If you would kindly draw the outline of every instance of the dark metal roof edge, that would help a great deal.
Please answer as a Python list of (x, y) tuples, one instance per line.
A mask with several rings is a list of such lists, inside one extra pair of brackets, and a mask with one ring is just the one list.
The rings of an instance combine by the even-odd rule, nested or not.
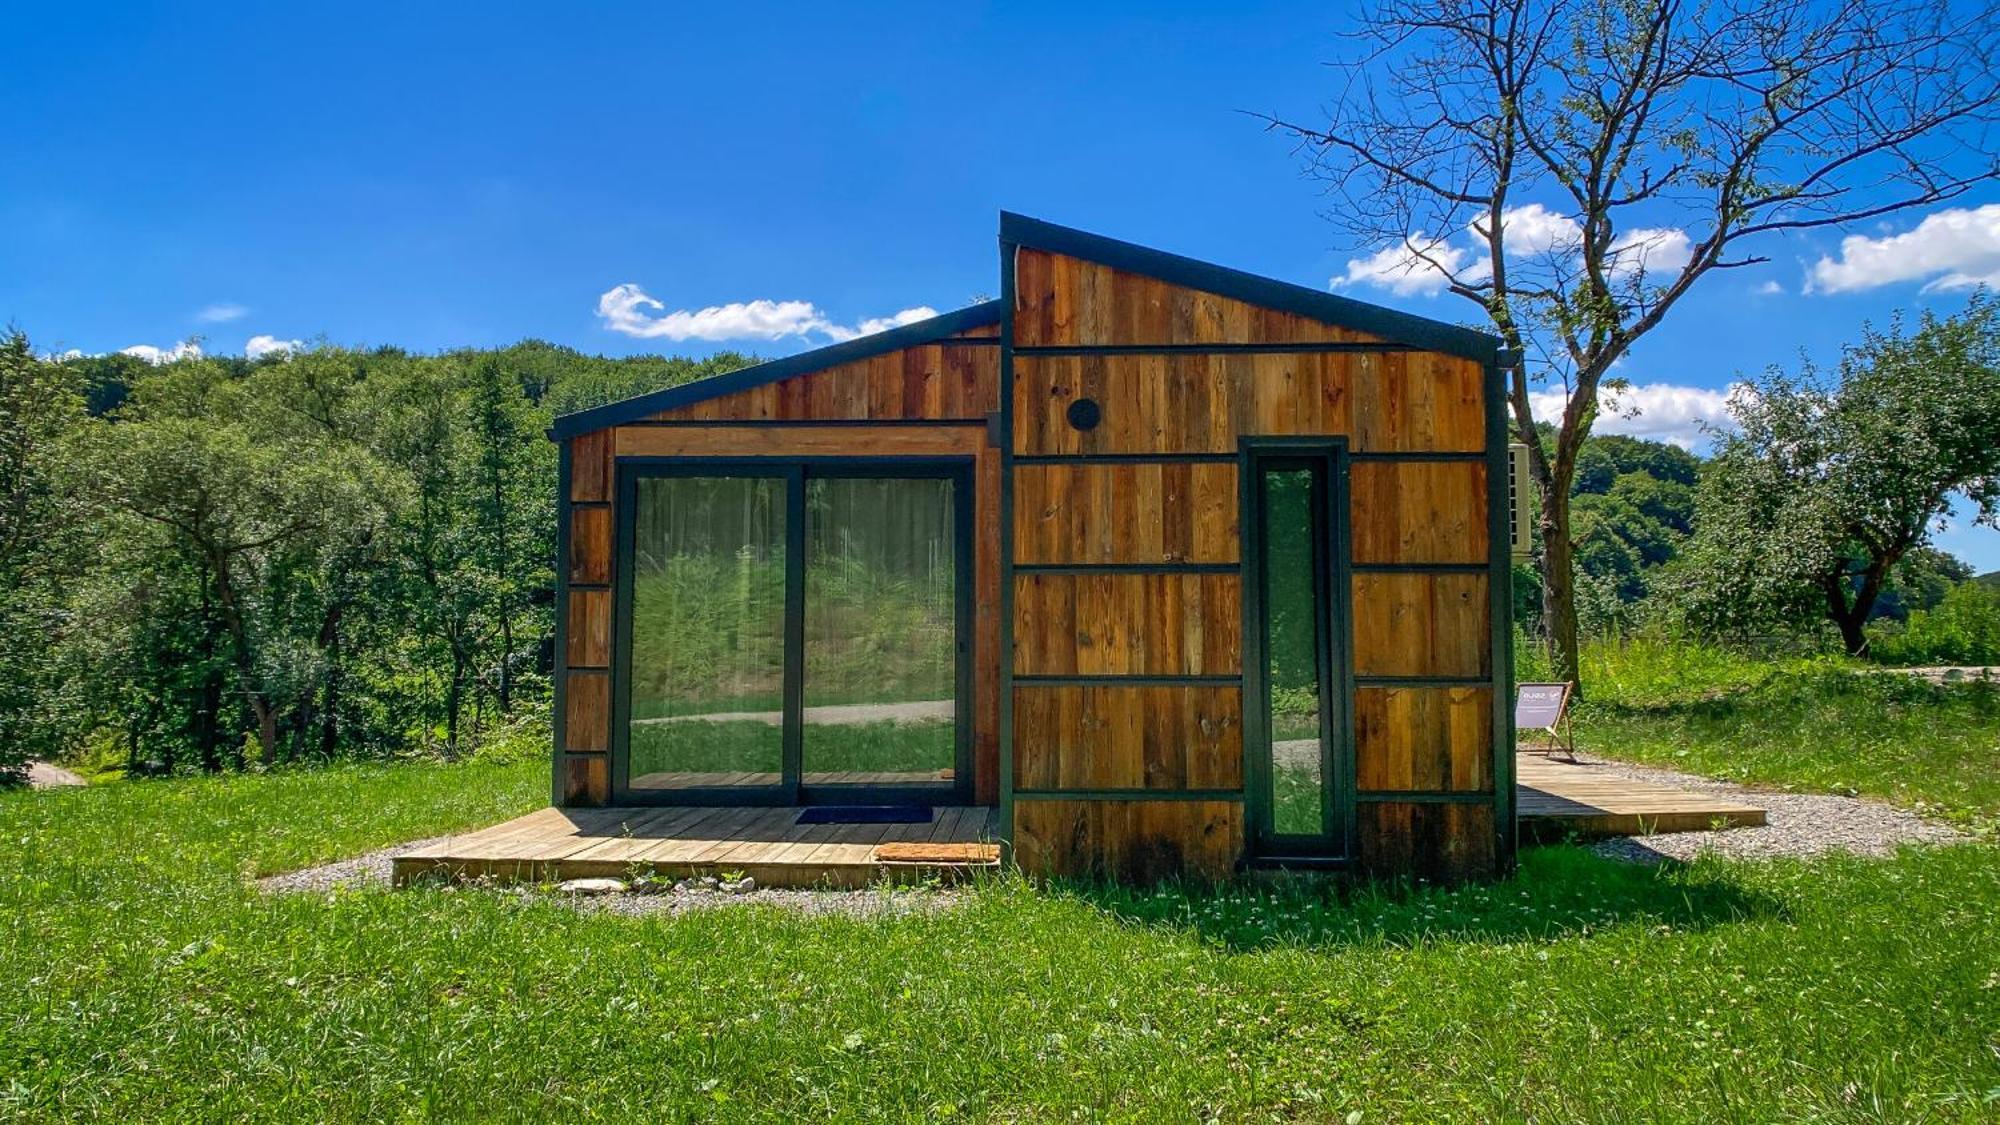
[(651, 414), (762, 386), (776, 381), (918, 345), (934, 343), (968, 329), (1001, 322), (1005, 314), (1005, 302), (995, 299), (903, 326), (634, 397), (563, 415), (554, 420), (548, 436), (559, 440), (642, 418)]
[(1490, 363), (1503, 342), (1492, 334), (1254, 274), (1059, 225), (1012, 212), (1001, 211), (1000, 241), (1056, 252), (1255, 304), (1382, 336), (1396, 342)]

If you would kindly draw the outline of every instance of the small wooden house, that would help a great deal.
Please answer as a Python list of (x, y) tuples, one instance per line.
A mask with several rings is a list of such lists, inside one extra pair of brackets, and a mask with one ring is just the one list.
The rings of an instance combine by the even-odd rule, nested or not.
[(1000, 224), (1000, 298), (922, 322), (560, 418), (562, 481), (555, 796), (558, 805), (991, 805), (996, 835), (1030, 873), (1222, 879), (1250, 867), (1295, 865), (1457, 879), (1506, 869), (1514, 849), (1510, 668), (1504, 355), (1490, 335), (1006, 213)]

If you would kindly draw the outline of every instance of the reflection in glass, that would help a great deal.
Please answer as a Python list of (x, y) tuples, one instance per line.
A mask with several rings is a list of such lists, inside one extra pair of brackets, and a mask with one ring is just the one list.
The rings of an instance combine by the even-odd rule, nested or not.
[(803, 783), (810, 784), (950, 783), (955, 761), (956, 621), (953, 481), (946, 479), (814, 478), (807, 485)]
[(1263, 473), (1264, 579), (1270, 695), (1272, 832), (1279, 835), (1318, 835), (1324, 831), (1325, 804), (1319, 624), (1322, 619), (1315, 576), (1315, 473), (1309, 469), (1275, 469)]
[(781, 781), (786, 482), (780, 478), (724, 477), (655, 477), (638, 480), (632, 562), (629, 786), (634, 789), (775, 785)]

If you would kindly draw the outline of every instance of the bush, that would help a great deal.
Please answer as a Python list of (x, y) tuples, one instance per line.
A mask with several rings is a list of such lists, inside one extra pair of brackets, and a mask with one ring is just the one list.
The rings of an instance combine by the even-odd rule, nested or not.
[(1976, 582), (1962, 582), (1951, 588), (1934, 608), (1914, 610), (1901, 629), (1884, 629), (1871, 645), (1870, 654), (1875, 660), (1892, 664), (2000, 664), (2000, 589)]

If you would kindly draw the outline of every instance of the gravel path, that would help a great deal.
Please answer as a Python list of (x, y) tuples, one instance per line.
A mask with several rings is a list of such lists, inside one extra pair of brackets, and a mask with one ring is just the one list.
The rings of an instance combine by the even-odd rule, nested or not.
[[(809, 915), (878, 918), (935, 912), (957, 906), (965, 892), (958, 888), (876, 888), (835, 891), (768, 888), (739, 893), (704, 889), (584, 896), (546, 892), (534, 887), (508, 886), (491, 888), (494, 893), (544, 897), (586, 912), (627, 916), (672, 915), (705, 909), (769, 905)], [(323, 893), (339, 888), (389, 887), (394, 854), (443, 840), (445, 836), (405, 843), (345, 860), (256, 880), (257, 888), (268, 893)]]
[(31, 788), (53, 788), (86, 785), (85, 779), (69, 770), (42, 761), (29, 761), (28, 766), (28, 783)]
[(1768, 810), (1766, 826), (1609, 839), (1593, 846), (1600, 855), (1639, 862), (1658, 862), (1664, 859), (1688, 860), (1707, 850), (1733, 858), (1804, 857), (1840, 850), (1868, 856), (1886, 856), (1905, 843), (1948, 843), (1966, 838), (1952, 827), (1923, 819), (1914, 813), (1878, 801), (1832, 795), (1791, 793), (1750, 787), (1665, 769), (1637, 766), (1580, 753), (1579, 759), (1613, 775), (1705, 793), (1740, 797)]

